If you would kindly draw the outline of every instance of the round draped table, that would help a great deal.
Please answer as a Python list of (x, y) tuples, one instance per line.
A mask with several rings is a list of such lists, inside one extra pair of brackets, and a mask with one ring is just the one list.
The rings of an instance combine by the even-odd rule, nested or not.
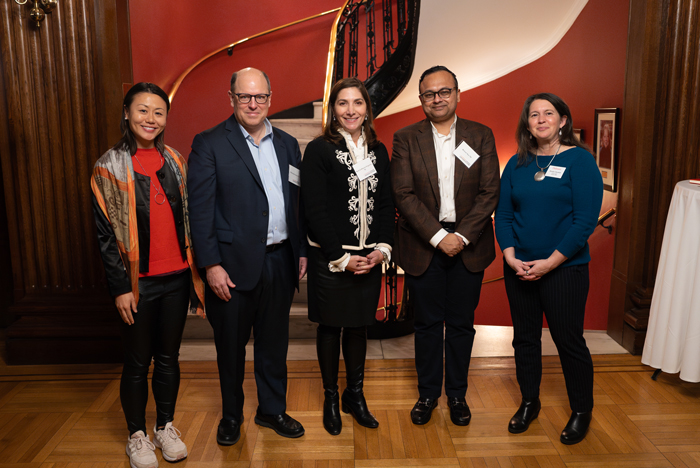
[(688, 181), (681, 181), (675, 187), (667, 219), (651, 306), (648, 329), (641, 362), (667, 373), (680, 373), (680, 379), (689, 382), (700, 382), (700, 186), (692, 184)]

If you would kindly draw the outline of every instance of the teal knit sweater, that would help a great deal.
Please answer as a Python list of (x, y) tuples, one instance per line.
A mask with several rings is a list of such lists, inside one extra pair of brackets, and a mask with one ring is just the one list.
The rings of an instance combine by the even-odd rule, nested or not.
[[(495, 232), (501, 250), (511, 247), (515, 247), (515, 258), (525, 261), (547, 259), (556, 249), (568, 259), (560, 266), (569, 266), (587, 263), (591, 260), (587, 241), (596, 226), (602, 202), (603, 190), (602, 178), (593, 156), (583, 149), (575, 147), (557, 154), (551, 166), (565, 168), (561, 178), (547, 177), (542, 181), (535, 181), (534, 176), (539, 169), (533, 156), (526, 164), (518, 166), (517, 154), (509, 160), (502, 175), (499, 203), (495, 215)], [(539, 156), (539, 166), (545, 167), (551, 160), (550, 156), (545, 157)]]

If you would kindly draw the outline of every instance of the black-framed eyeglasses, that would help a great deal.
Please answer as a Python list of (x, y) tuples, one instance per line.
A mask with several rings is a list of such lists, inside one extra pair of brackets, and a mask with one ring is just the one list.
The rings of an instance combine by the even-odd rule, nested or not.
[(257, 104), (266, 104), (271, 94), (257, 94), (255, 95), (239, 93), (234, 93), (240, 103), (245, 104), (249, 103), (251, 100), (251, 98), (254, 98)]
[(430, 102), (434, 100), (436, 95), (443, 99), (447, 99), (451, 96), (452, 92), (456, 87), (446, 88), (441, 89), (436, 92), (430, 91), (426, 91), (418, 96), (425, 102)]

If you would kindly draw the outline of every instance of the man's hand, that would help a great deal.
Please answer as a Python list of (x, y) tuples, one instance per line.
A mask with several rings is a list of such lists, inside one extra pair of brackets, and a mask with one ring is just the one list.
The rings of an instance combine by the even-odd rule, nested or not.
[(115, 297), (115, 304), (119, 312), (122, 319), (126, 324), (131, 325), (134, 323), (132, 312), (137, 314), (137, 306), (133, 292), (128, 292)]
[(437, 247), (439, 249), (446, 254), (451, 257), (456, 255), (463, 250), (464, 246), (464, 241), (460, 237), (453, 233), (448, 233), (440, 242)]
[(229, 288), (235, 288), (235, 284), (231, 280), (228, 274), (223, 267), (218, 264), (206, 267), (206, 271), (207, 283), (214, 293), (222, 300), (227, 302), (230, 300), (231, 296)]
[(305, 275), (307, 270), (308, 262), (308, 258), (306, 257), (300, 257), (299, 262), (299, 280), (300, 282)]

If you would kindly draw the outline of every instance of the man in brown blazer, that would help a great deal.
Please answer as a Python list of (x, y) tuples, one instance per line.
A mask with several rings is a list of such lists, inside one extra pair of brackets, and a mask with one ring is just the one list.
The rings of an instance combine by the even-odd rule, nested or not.
[(428, 422), (441, 394), (443, 369), (443, 344), (445, 355), (445, 387), (452, 423), (463, 426), (469, 424), (471, 416), (466, 400), (467, 378), (474, 336), (474, 311), (477, 307), (485, 268), (495, 259), (494, 235), (491, 216), (497, 206), (500, 183), (499, 164), (492, 131), (484, 125), (456, 117), (456, 108), (460, 98), (456, 75), (442, 65), (425, 70), (419, 81), (420, 100), (427, 119), (397, 131), (394, 136), (391, 172), (393, 196), (399, 215), (393, 252), (395, 261), (406, 272), (405, 281), (415, 308), (415, 349), (419, 399), (410, 413), (413, 423), (420, 425)]

